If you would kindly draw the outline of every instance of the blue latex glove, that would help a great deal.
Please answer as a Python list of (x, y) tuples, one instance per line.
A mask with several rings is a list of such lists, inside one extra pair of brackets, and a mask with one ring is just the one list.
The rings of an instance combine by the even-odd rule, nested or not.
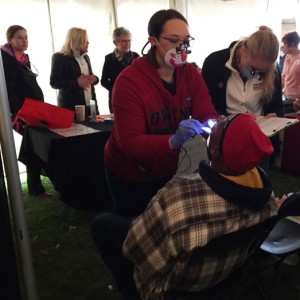
[(203, 126), (198, 120), (192, 119), (186, 119), (188, 120), (184, 120), (179, 123), (178, 128), (175, 134), (171, 136), (170, 141), (173, 149), (179, 149), (190, 137), (201, 134), (203, 132), (202, 128)]
[(207, 121), (203, 123), (203, 125), (202, 130), (207, 133), (210, 134), (211, 132), (212, 127), (216, 124), (217, 120), (215, 119), (208, 119)]

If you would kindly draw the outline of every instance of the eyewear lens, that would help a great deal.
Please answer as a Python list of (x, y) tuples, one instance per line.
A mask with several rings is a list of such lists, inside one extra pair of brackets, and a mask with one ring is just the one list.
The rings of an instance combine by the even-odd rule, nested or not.
[(183, 51), (186, 51), (187, 54), (190, 54), (191, 52), (191, 48), (193, 44), (195, 39), (192, 37), (187, 38), (189, 39), (182, 39), (175, 37), (162, 37), (161, 35), (161, 39), (162, 38), (169, 41), (170, 42), (176, 44), (174, 43), (182, 42), (181, 44), (176, 47), (176, 51), (178, 55), (179, 54)]

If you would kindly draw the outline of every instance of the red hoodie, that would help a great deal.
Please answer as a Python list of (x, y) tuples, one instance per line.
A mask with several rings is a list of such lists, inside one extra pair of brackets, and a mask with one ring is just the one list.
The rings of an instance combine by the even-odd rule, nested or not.
[(179, 155), (179, 151), (171, 151), (168, 141), (171, 135), (175, 133), (181, 120), (187, 119), (190, 115), (202, 123), (211, 118), (218, 118), (202, 76), (194, 66), (188, 63), (181, 67), (175, 69), (176, 75), (176, 92), (174, 96), (166, 89), (156, 69), (148, 63), (145, 57), (134, 59), (133, 64), (120, 73), (114, 85), (112, 99), (115, 122), (111, 135), (105, 146), (105, 160), (109, 169), (118, 176), (124, 179), (138, 181), (145, 181), (164, 178), (172, 176), (176, 173)]

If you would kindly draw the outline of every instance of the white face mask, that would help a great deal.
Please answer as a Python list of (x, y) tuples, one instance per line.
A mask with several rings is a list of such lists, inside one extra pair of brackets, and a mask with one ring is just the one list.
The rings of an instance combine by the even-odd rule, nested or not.
[(161, 50), (165, 53), (164, 60), (167, 65), (174, 68), (179, 67), (185, 64), (187, 60), (187, 53), (186, 49), (183, 44), (181, 45), (171, 49), (166, 52), (162, 49), (160, 45), (157, 40), (157, 43)]
[(187, 60), (187, 53), (182, 45), (180, 53), (177, 53), (178, 46), (177, 48), (173, 48), (168, 51), (167, 52), (165, 55), (164, 60), (167, 65), (174, 68), (179, 67), (185, 64)]

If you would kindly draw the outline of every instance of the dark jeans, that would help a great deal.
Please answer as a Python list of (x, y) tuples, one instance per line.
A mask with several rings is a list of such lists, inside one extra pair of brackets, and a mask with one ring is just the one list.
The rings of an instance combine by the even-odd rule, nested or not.
[(122, 250), (123, 245), (131, 224), (131, 219), (111, 213), (107, 212), (97, 215), (92, 224), (92, 237), (100, 253), (102, 259), (114, 278), (118, 289), (125, 300), (141, 300), (136, 288), (133, 276), (133, 263), (124, 257)]
[(162, 188), (171, 178), (171, 177), (163, 179), (152, 181), (147, 182), (131, 181), (120, 178), (113, 173), (105, 165), (106, 176), (107, 182), (110, 192), (113, 203), (112, 204), (115, 213), (121, 215), (128, 217), (133, 217), (137, 216), (143, 212), (147, 206), (152, 197), (157, 194), (158, 190)]

